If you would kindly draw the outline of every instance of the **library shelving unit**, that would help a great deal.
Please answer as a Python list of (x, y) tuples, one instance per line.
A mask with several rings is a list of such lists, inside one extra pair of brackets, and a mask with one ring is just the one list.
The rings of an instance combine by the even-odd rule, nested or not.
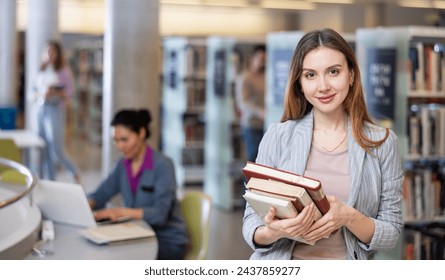
[(237, 109), (237, 78), (243, 69), (247, 67), (250, 56), (256, 44), (264, 44), (264, 38), (243, 38), (216, 36), (212, 36), (207, 39), (207, 74), (205, 116), (206, 121), (205, 140), (205, 178), (204, 189), (213, 199), (216, 206), (228, 210), (244, 205), (242, 195), (244, 191), (242, 169), (246, 162), (245, 150), (241, 137), (239, 115)]
[(205, 39), (181, 37), (166, 37), (163, 41), (163, 62), (162, 111), (162, 151), (174, 161), (178, 185), (181, 189), (186, 185), (202, 185), (204, 174), (204, 138), (205, 122), (204, 113), (205, 97), (206, 43)]
[(70, 61), (71, 67), (73, 73), (76, 91), (75, 95), (74, 110), (75, 114), (74, 119), (76, 122), (76, 132), (85, 137), (92, 143), (97, 145), (101, 145), (102, 140), (102, 92), (103, 70), (103, 41), (100, 37), (99, 39), (91, 39), (79, 41), (71, 51)]
[(267, 54), (266, 69), (266, 74), (265, 115), (264, 128), (265, 130), (273, 123), (279, 122), (283, 112), (284, 98), (286, 86), (292, 58), (295, 48), (304, 33), (299, 31), (290, 31), (288, 32), (275, 32), (269, 33), (266, 37)]
[(230, 210), (233, 206), (233, 189), (230, 176), (230, 166), (233, 156), (231, 137), (231, 125), (234, 120), (234, 108), (232, 102), (233, 100), (230, 94), (230, 81), (233, 76), (233, 70), (228, 62), (230, 57), (233, 40), (225, 38), (212, 36), (207, 39), (208, 54), (205, 113), (206, 118), (205, 145), (205, 176), (204, 191), (212, 197), (216, 206)]
[(445, 29), (436, 27), (407, 26), (400, 27), (361, 28), (356, 31), (356, 50), (361, 69), (363, 82), (365, 86), (367, 104), (372, 116), (376, 122), (393, 129), (398, 136), (405, 174), (403, 210), (405, 225), (400, 248), (395, 256), (405, 259), (443, 259), (445, 252), (444, 248), (445, 232), (445, 39)]

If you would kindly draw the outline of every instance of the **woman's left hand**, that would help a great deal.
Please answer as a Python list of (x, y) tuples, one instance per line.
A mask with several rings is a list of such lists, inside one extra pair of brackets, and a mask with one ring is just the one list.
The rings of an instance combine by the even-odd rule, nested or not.
[(131, 218), (129, 212), (130, 212), (128, 208), (108, 208), (110, 209), (105, 209), (94, 212), (94, 217), (96, 221), (102, 220), (109, 219), (113, 222), (115, 222), (123, 218)]
[(327, 198), (330, 203), (330, 210), (310, 227), (307, 231), (302, 237), (309, 241), (317, 241), (321, 239), (329, 237), (330, 234), (346, 224), (348, 221), (351, 215), (350, 207), (346, 205), (333, 196), (327, 196)]

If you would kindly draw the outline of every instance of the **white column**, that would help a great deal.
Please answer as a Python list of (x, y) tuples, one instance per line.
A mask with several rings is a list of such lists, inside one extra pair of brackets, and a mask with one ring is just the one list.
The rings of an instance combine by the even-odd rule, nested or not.
[(28, 2), (28, 19), (26, 31), (26, 92), (25, 115), (25, 125), (27, 129), (37, 130), (37, 113), (32, 98), (32, 88), (41, 63), (41, 55), (46, 42), (51, 39), (60, 39), (58, 19), (59, 17), (58, 4), (59, 0), (33, 0)]
[(110, 123), (116, 111), (123, 108), (148, 108), (151, 112), (152, 118), (150, 143), (154, 148), (158, 148), (159, 129), (160, 87), (160, 50), (159, 21), (159, 0), (106, 0), (106, 18), (104, 40), (104, 69), (103, 104), (102, 173), (107, 174), (112, 163), (116, 160), (117, 154), (112, 144)]
[(0, 106), (17, 107), (17, 101), (17, 51), (16, 53), (17, 45), (16, 18), (16, 5), (15, 0), (2, 0), (0, 3)]

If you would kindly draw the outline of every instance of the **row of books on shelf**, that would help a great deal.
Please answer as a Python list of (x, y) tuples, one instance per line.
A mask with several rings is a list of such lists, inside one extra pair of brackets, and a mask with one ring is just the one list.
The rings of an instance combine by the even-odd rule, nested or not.
[(202, 118), (202, 115), (196, 114), (184, 114), (183, 119), (183, 127), (185, 135), (186, 145), (188, 141), (189, 142), (203, 141), (205, 137), (205, 123)]
[(417, 168), (406, 171), (404, 186), (404, 213), (406, 221), (415, 220), (428, 220), (445, 215), (445, 165), (441, 163), (436, 163), (429, 166)]
[(433, 104), (416, 105), (412, 106), (416, 111), (412, 110), (409, 119), (409, 125), (408, 129), (409, 139), (409, 153), (413, 156), (445, 156), (445, 105)]
[(442, 92), (445, 96), (445, 73), (444, 69), (445, 65), (445, 56), (444, 58), (445, 45), (437, 43), (433, 44), (422, 42), (415, 42), (409, 49), (410, 73), (410, 88), (415, 91), (436, 92)]
[(103, 68), (103, 50), (101, 46), (100, 48), (90, 49), (85, 49), (81, 48), (73, 50), (70, 57), (70, 63), (72, 67), (74, 74), (94, 72), (102, 72)]
[(203, 147), (191, 147), (193, 146), (182, 149), (182, 165), (203, 166), (204, 164), (204, 151)]
[[(318, 220), (329, 210), (330, 206), (321, 184), (318, 180), (292, 173), (282, 170), (250, 162), (248, 162), (242, 170), (247, 181), (245, 194), (242, 196), (263, 220), (271, 207), (276, 208), (276, 218), (280, 219), (296, 217), (305, 207), (313, 203), (316, 207), (314, 221)], [(300, 237), (296, 237), (295, 240), (311, 245), (315, 244)]]
[(206, 93), (205, 82), (196, 82), (192, 84), (187, 82), (186, 86), (186, 100), (187, 108), (204, 107), (206, 100)]
[(205, 73), (206, 72), (207, 54), (206, 48), (205, 46), (195, 45), (189, 45), (186, 49), (186, 71), (187, 75), (186, 76), (197, 74), (201, 73)]
[(404, 235), (404, 259), (411, 260), (445, 260), (445, 223), (437, 222), (423, 224), (407, 226)]

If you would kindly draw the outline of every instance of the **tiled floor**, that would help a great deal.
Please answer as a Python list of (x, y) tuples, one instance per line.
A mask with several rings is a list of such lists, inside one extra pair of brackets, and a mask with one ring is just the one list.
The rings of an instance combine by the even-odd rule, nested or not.
[[(207, 259), (214, 260), (239, 260), (248, 259), (252, 251), (246, 244), (241, 233), (243, 211), (240, 209), (229, 211), (213, 207), (211, 225), (211, 229)], [(87, 192), (93, 190), (97, 186), (101, 179), (100, 171), (101, 167), (101, 148), (84, 140), (76, 138), (71, 138), (68, 143), (67, 147), (67, 151), (71, 158), (78, 166), (82, 174), (82, 182)], [(62, 171), (57, 179), (62, 180), (70, 180)], [(198, 185), (192, 188), (195, 189), (200, 187)], [(190, 187), (186, 187), (186, 191)]]

